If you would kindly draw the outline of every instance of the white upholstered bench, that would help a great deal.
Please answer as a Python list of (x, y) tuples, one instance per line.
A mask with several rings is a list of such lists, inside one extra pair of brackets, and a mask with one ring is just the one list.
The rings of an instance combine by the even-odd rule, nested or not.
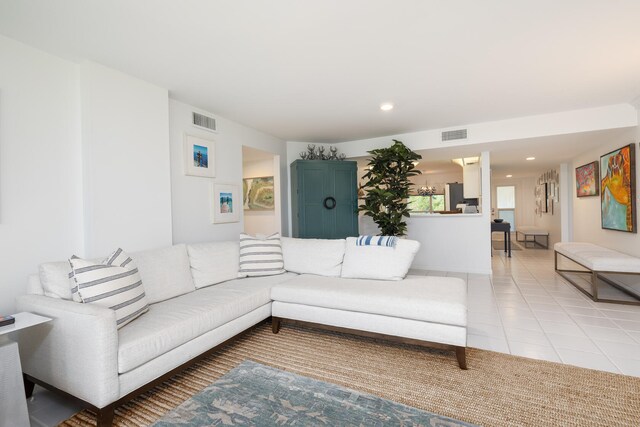
[[(516, 241), (520, 242), (529, 243), (533, 243), (535, 248), (536, 244), (537, 245), (544, 249), (548, 249), (549, 243), (549, 235), (548, 231), (536, 227), (530, 226), (518, 226), (516, 230)], [(525, 236), (522, 240), (519, 239), (519, 235)], [(544, 242), (540, 241), (544, 238)]]
[[(636, 304), (640, 304), (640, 295), (630, 288), (610, 278), (603, 277), (603, 274), (613, 274), (640, 275), (640, 258), (636, 257), (590, 243), (572, 242), (562, 242), (554, 244), (555, 270), (578, 289), (596, 301)], [(606, 283), (635, 298), (638, 301), (607, 299), (598, 296), (598, 278)], [(586, 273), (591, 274), (591, 292), (578, 284), (566, 273)], [(587, 270), (572, 270), (558, 268), (558, 255), (569, 259)]]
[(377, 338), (394, 339), (406, 343), (455, 350), (460, 369), (466, 369), (465, 353), (467, 329), (467, 287), (463, 280), (451, 277), (407, 276), (404, 280), (392, 281), (319, 277), (314, 275), (301, 275), (293, 281), (276, 285), (271, 289), (273, 332), (278, 333), (282, 321), (312, 325), (318, 327)]

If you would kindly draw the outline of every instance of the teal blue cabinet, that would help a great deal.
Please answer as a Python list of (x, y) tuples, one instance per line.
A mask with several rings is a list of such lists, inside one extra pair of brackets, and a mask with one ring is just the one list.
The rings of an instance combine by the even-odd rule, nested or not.
[(324, 238), (335, 239), (358, 235), (357, 190), (357, 162), (351, 161), (296, 160), (291, 165), (292, 230), (292, 237), (309, 238)]

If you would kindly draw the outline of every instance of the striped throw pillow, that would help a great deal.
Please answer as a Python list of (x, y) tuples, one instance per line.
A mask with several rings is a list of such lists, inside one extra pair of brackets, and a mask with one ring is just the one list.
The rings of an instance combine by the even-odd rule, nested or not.
[(276, 233), (262, 239), (241, 232), (240, 237), (240, 264), (239, 276), (244, 277), (265, 276), (282, 274), (285, 272), (280, 239), (280, 234)]
[(122, 249), (118, 249), (101, 263), (82, 259), (74, 256), (68, 260), (72, 269), (71, 275), (75, 285), (72, 289), (74, 300), (78, 300), (83, 303), (91, 303), (110, 308), (116, 311), (117, 328), (120, 328), (148, 311), (148, 303), (140, 275), (134, 262)]

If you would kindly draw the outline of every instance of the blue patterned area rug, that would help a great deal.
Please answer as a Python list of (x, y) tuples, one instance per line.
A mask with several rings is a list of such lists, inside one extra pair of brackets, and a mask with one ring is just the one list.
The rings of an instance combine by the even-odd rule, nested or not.
[(250, 361), (245, 361), (212, 384), (167, 414), (152, 426), (158, 427), (169, 426), (270, 426), (274, 425), (283, 426), (420, 426), (443, 427), (473, 426), (467, 423), (424, 411), (368, 394), (280, 370)]

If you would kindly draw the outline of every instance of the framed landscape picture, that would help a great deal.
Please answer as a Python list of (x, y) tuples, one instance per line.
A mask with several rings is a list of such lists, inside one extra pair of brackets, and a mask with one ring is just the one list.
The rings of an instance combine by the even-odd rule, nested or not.
[(267, 177), (247, 178), (243, 179), (243, 206), (244, 210), (254, 211), (258, 210), (262, 211), (267, 210), (274, 210), (274, 177), (272, 176)]
[(599, 172), (598, 161), (595, 161), (576, 168), (575, 172), (576, 180), (576, 191), (577, 197), (586, 197), (599, 195)]
[(215, 146), (214, 141), (201, 138), (194, 135), (184, 134), (184, 173), (187, 175), (212, 178), (215, 177), (215, 159), (214, 152)]
[(602, 228), (612, 230), (637, 233), (636, 219), (635, 156), (635, 144), (630, 144), (601, 156), (600, 161), (600, 185), (601, 207), (601, 218)]
[(212, 211), (212, 223), (224, 223), (239, 222), (240, 216), (240, 204), (241, 204), (238, 186), (230, 184), (213, 184)]

